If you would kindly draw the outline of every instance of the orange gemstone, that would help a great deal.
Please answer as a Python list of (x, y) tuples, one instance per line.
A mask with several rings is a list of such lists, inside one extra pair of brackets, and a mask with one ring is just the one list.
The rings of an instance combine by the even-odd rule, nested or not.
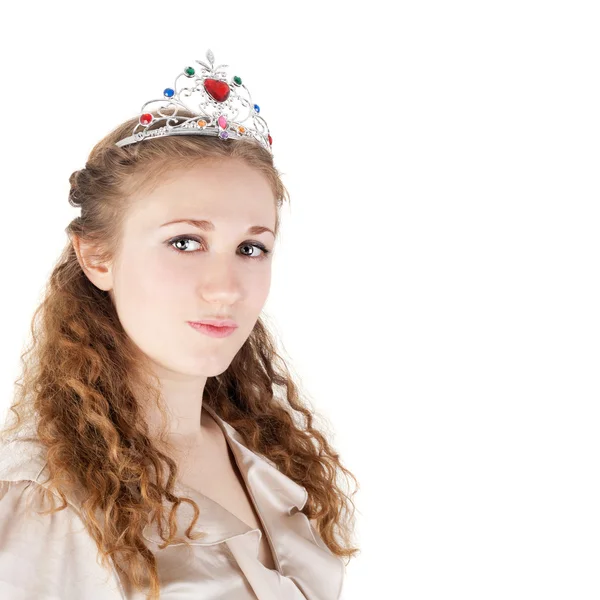
[(198, 126), (200, 126), (202, 128), (206, 127), (207, 123), (205, 120), (200, 120), (197, 122)]
[(245, 132), (245, 128), (242, 126), (239, 127), (239, 132), (243, 134)]

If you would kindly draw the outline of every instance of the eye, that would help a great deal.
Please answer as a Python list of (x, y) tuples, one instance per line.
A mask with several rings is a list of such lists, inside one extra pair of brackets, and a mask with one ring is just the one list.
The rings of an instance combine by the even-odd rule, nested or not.
[[(179, 236), (166, 242), (169, 247), (179, 254), (194, 254), (198, 251), (190, 251), (181, 247), (189, 248), (189, 244), (186, 242), (195, 242), (203, 246), (202, 240), (191, 236)], [(265, 259), (270, 252), (261, 242), (252, 242), (246, 241), (239, 248), (255, 248), (262, 251), (260, 254), (252, 256), (246, 253), (243, 253), (245, 257), (254, 260), (260, 260)], [(180, 245), (177, 248), (176, 245)]]

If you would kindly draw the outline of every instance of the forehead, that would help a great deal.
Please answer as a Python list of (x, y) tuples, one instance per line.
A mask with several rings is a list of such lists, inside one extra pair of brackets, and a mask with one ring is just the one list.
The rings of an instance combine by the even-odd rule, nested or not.
[(239, 222), (244, 224), (250, 222), (271, 226), (275, 220), (275, 198), (270, 184), (266, 176), (258, 170), (239, 160), (228, 159), (216, 161), (203, 161), (188, 167), (169, 166), (148, 191), (142, 191), (133, 198), (131, 217), (140, 223), (148, 224), (161, 223), (178, 218), (188, 218), (209, 219), (217, 225), (220, 220), (226, 223)]

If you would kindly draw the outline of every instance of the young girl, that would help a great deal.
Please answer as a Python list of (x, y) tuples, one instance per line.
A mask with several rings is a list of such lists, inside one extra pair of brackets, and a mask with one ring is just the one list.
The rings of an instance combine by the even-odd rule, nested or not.
[[(10, 599), (117, 599), (338, 600), (342, 593), (346, 561), (359, 551), (352, 543), (354, 521), (351, 498), (338, 483), (338, 474), (355, 479), (314, 422), (260, 314), (270, 289), (271, 261), (279, 230), (280, 208), (288, 194), (273, 163), (270, 133), (240, 76), (227, 77), (209, 50), (206, 61), (185, 68), (163, 94), (166, 105), (152, 111), (143, 106), (141, 115), (118, 126), (92, 149), (84, 169), (72, 173), (69, 201), (82, 211), (66, 228), (69, 240), (50, 277), (45, 296), (33, 318), (32, 343), (12, 411), (18, 420), (5, 428), (0, 453), (0, 597)], [(183, 98), (198, 96), (197, 110), (191, 110)]]

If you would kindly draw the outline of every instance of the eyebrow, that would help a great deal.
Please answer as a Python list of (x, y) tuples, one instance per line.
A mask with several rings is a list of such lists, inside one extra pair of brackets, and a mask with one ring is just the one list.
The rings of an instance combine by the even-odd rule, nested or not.
[[(177, 219), (163, 224), (159, 227), (162, 227), (176, 223), (186, 223), (201, 230), (211, 232), (215, 230), (215, 226), (212, 222), (207, 220), (185, 219)], [(270, 232), (275, 237), (274, 233), (269, 227), (255, 225), (249, 228), (246, 233), (255, 235), (266, 232)]]

